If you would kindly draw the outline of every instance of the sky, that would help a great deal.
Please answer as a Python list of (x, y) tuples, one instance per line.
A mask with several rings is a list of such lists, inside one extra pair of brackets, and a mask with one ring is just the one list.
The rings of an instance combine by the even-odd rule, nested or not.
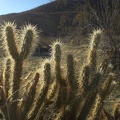
[(28, 10), (32, 9), (39, 6), (47, 3), (51, 1), (52, 0), (0, 0), (0, 15), (12, 13), (16, 13)]

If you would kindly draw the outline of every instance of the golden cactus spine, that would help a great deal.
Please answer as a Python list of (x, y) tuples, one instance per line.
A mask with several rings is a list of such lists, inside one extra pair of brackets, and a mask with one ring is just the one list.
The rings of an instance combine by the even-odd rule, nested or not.
[(57, 42), (53, 44), (52, 51), (52, 59), (54, 60), (54, 64), (55, 72), (54, 70), (55, 74), (56, 80), (59, 84), (62, 84), (61, 81), (62, 83), (61, 78), (61, 70), (60, 66), (61, 58), (61, 43), (59, 42)]
[(89, 82), (89, 73), (90, 71), (89, 66), (85, 65), (87, 66), (84, 66), (79, 77), (80, 81), (80, 88), (81, 92), (86, 89), (87, 89)]
[(27, 115), (31, 107), (35, 97), (36, 90), (36, 86), (38, 82), (39, 78), (39, 73), (36, 73), (34, 80), (34, 82), (31, 87), (29, 93), (28, 91), (28, 95), (23, 97), (26, 97), (24, 98), (23, 99), (22, 103), (21, 107), (22, 107), (20, 116), (19, 120), (21, 120), (25, 118), (26, 118)]
[(88, 55), (88, 63), (90, 67), (90, 68), (94, 73), (97, 69), (96, 63), (97, 59), (97, 49), (100, 42), (101, 37), (102, 33), (102, 31), (100, 30), (96, 30), (92, 33), (94, 34), (91, 34), (90, 39), (90, 50), (88, 51), (90, 51)]
[(39, 109), (40, 109), (47, 95), (48, 90), (50, 81), (51, 79), (51, 75), (50, 68), (51, 70), (50, 65), (49, 63), (45, 63), (43, 73), (43, 80), (45, 83), (42, 90), (39, 95), (39, 98), (38, 99), (35, 107), (33, 113), (30, 117), (29, 120), (32, 120), (36, 118), (37, 114), (38, 112), (39, 114)]
[(11, 78), (12, 80), (11, 72), (12, 74), (12, 62), (11, 58), (7, 58), (7, 60), (5, 62), (5, 69), (3, 74), (4, 76), (3, 80), (4, 78), (4, 87), (6, 100), (10, 95), (9, 93), (11, 88), (9, 87), (11, 87), (10, 84), (12, 82)]
[[(14, 60), (13, 78), (13, 90), (12, 94), (13, 101), (16, 101), (17, 102), (12, 102), (10, 106), (10, 115), (12, 120), (13, 116), (15, 118), (17, 118), (17, 114), (14, 114), (16, 113), (12, 111), (15, 111), (17, 108), (17, 104), (18, 102), (16, 100), (19, 98), (20, 79), (22, 74), (22, 70), (23, 62), (27, 57), (29, 55), (32, 48), (35, 48), (35, 44), (32, 43), (37, 43), (38, 39), (37, 39), (38, 37), (37, 32), (35, 27), (31, 25), (25, 26), (23, 30), (21, 31), (25, 31), (21, 33), (21, 36), (23, 36), (23, 37), (17, 36), (19, 35), (17, 30), (16, 29), (16, 25), (13, 23), (7, 22), (9, 23), (5, 23), (2, 27), (2, 35), (4, 42), (4, 46), (6, 47), (6, 51), (11, 55)], [(21, 51), (19, 51), (16, 43), (17, 39), (17, 38), (21, 38), (21, 49), (22, 47)], [(26, 44), (28, 45), (25, 45)]]
[(75, 72), (74, 74), (75, 70), (74, 65), (73, 55), (69, 54), (67, 57), (67, 78), (69, 83), (70, 89), (69, 99), (74, 99), (76, 90), (77, 90), (77, 84), (78, 84), (76, 79), (75, 76)]
[(92, 114), (91, 116), (92, 120), (98, 120), (98, 119), (100, 116), (103, 106), (103, 102), (106, 97), (108, 93), (112, 82), (113, 74), (109, 74), (111, 75), (108, 75), (106, 79), (105, 78), (105, 82), (104, 80), (101, 86), (99, 91), (98, 92), (95, 103), (94, 102), (95, 105), (93, 109)]

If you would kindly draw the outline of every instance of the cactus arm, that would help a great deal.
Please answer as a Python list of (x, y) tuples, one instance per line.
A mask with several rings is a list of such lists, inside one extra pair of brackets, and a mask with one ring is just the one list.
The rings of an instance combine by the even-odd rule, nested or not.
[(19, 96), (20, 80), (22, 73), (22, 65), (23, 63), (22, 62), (18, 60), (19, 61), (15, 61), (14, 71), (13, 74), (14, 74), (13, 79), (13, 91), (12, 95), (13, 93), (12, 98), (13, 102), (11, 103), (10, 108), (10, 117), (11, 119), (15, 119), (16, 117), (16, 120), (18, 116), (16, 112), (12, 112), (17, 110), (17, 107)]
[(101, 30), (98, 30), (94, 31), (90, 38), (90, 51), (88, 55), (88, 64), (90, 67), (90, 68), (93, 72), (93, 73), (97, 70), (96, 65), (96, 60), (97, 62), (96, 56), (97, 58), (97, 52), (96, 52), (99, 44), (100, 42), (101, 37), (102, 33), (102, 31)]
[(8, 26), (7, 24), (3, 30), (3, 37), (5, 42), (4, 43), (6, 48), (14, 60), (15, 59), (19, 56), (17, 55), (19, 55), (15, 40), (16, 38), (15, 30), (13, 29), (15, 29), (14, 26), (8, 24)]
[(98, 93), (95, 104), (95, 108), (93, 109), (92, 116), (92, 120), (99, 120), (97, 119), (101, 116), (99, 116), (101, 111), (103, 107), (103, 102), (107, 95), (107, 94), (109, 91), (112, 81), (113, 75), (108, 75), (108, 76), (102, 84), (102, 85), (99, 92)]
[(53, 53), (54, 57), (53, 56), (55, 63), (55, 71), (56, 79), (59, 84), (62, 84), (61, 77), (61, 71), (60, 67), (61, 57), (61, 47), (59, 43), (57, 44), (55, 44), (54, 47), (53, 51), (55, 52), (53, 52), (54, 54)]
[(31, 25), (26, 25), (23, 30), (20, 31), (22, 31), (21, 44), (22, 48), (21, 46), (21, 51), (18, 51), (17, 42), (16, 42), (18, 38), (20, 38), (19, 34), (17, 34), (18, 30), (17, 32), (16, 27), (14, 23), (8, 22), (9, 23), (5, 23), (2, 27), (2, 35), (4, 42), (3, 42), (6, 49), (9, 54), (10, 55), (11, 55), (14, 60), (13, 77), (13, 81), (12, 100), (13, 98), (12, 104), (11, 102), (9, 109), (10, 107), (10, 117), (11, 119), (15, 119), (17, 120), (18, 115), (17, 111), (17, 107), (19, 96), (20, 83), (20, 79), (22, 75), (22, 69), (24, 68), (22, 68), (24, 60), (27, 58), (31, 51), (33, 51), (36, 46), (36, 44), (38, 40), (38, 32), (36, 31), (36, 27), (35, 27)]
[(82, 108), (82, 112), (81, 110), (79, 117), (77, 118), (79, 119), (82, 120), (80, 119), (84, 120), (88, 117), (87, 116), (89, 113), (94, 102), (95, 101), (98, 90), (99, 83), (101, 78), (101, 74), (100, 73), (96, 73), (95, 78), (94, 76), (93, 81), (91, 85), (90, 84), (91, 89), (87, 96), (86, 100)]
[(76, 94), (78, 83), (77, 79), (76, 81), (74, 70), (75, 72), (74, 65), (73, 55), (70, 55), (70, 53), (67, 57), (67, 77), (70, 87), (70, 92), (69, 90), (70, 94), (69, 92), (69, 98), (68, 102), (72, 101), (76, 95), (75, 92)]
[(69, 114), (70, 118), (72, 119), (76, 118), (76, 116), (78, 109), (79, 104), (82, 102), (82, 99), (83, 101), (88, 93), (89, 89), (87, 86), (88, 86), (89, 76), (89, 66), (84, 66), (79, 77), (80, 83), (79, 82), (80, 85), (77, 91), (75, 92), (78, 92), (79, 96), (78, 94), (79, 97), (77, 97), (77, 96), (70, 100), (69, 98), (70, 101), (68, 101), (70, 108), (69, 112), (66, 114)]
[(39, 97), (34, 110), (32, 115), (30, 116), (29, 120), (31, 120), (35, 119), (36, 115), (37, 115), (40, 108), (43, 103), (48, 91), (50, 81), (51, 77), (50, 68), (50, 64), (49, 63), (45, 63), (44, 68), (44, 76), (43, 77), (45, 84), (43, 89), (39, 96), (41, 97)]
[(34, 80), (34, 82), (30, 89), (30, 90), (27, 97), (25, 95), (25, 99), (24, 97), (23, 102), (21, 106), (22, 106), (22, 110), (19, 120), (24, 120), (25, 119), (28, 112), (30, 108), (31, 107), (34, 100), (35, 95), (36, 91), (36, 86), (38, 82), (39, 78), (39, 73), (36, 73)]
[(30, 53), (31, 48), (33, 39), (33, 32), (31, 30), (27, 30), (29, 31), (26, 31), (25, 38), (24, 36), (23, 44), (20, 55), (20, 58), (24, 60), (24, 59), (28, 58), (27, 57)]
[(12, 72), (11, 69), (11, 59), (9, 57), (6, 61), (6, 66), (5, 71), (4, 75), (5, 73), (5, 79), (4, 77), (5, 81), (5, 89), (6, 99), (7, 99), (9, 95), (8, 94), (10, 93), (8, 93), (10, 89), (10, 85), (9, 87), (10, 81), (10, 76)]

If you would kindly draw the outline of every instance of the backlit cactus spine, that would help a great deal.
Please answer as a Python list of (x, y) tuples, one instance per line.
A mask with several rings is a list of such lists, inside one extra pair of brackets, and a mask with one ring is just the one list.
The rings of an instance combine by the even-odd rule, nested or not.
[(31, 107), (35, 97), (36, 90), (36, 86), (38, 82), (39, 78), (39, 73), (36, 73), (33, 84), (32, 85), (30, 89), (30, 91), (29, 91), (27, 96), (24, 96), (21, 107), (21, 111), (19, 120), (21, 120), (25, 118), (26, 118), (27, 115)]
[(57, 86), (59, 91), (59, 95), (57, 99), (57, 102), (56, 103), (58, 107), (61, 103), (61, 94), (62, 94), (59, 88), (62, 83), (61, 76), (61, 65), (60, 67), (61, 61), (61, 43), (59, 42), (55, 42), (52, 47), (52, 53), (51, 51), (52, 56), (52, 60), (54, 64), (53, 67), (54, 70), (52, 71), (54, 71), (56, 84)]
[[(38, 39), (38, 33), (36, 29), (37, 28), (31, 25), (28, 25), (24, 26), (24, 28), (22, 30), (21, 36), (17, 36), (19, 35), (17, 30), (16, 29), (16, 25), (14, 23), (8, 22), (6, 23), (2, 26), (2, 37), (4, 41), (4, 45), (6, 48), (6, 49), (10, 56), (11, 55), (14, 60), (14, 64), (13, 77), (13, 88), (12, 95), (13, 93), (12, 97), (13, 101), (16, 101), (17, 102), (13, 102), (10, 106), (10, 113), (11, 119), (14, 118), (14, 119), (17, 118), (17, 114), (14, 114), (16, 113), (12, 111), (15, 111), (17, 108), (17, 104), (18, 102), (16, 100), (19, 98), (19, 94), (20, 80), (22, 74), (22, 70), (23, 62), (28, 56), (31, 52), (32, 49), (35, 48), (35, 43), (37, 43)], [(20, 39), (21, 43), (21, 50), (19, 51), (16, 43), (18, 38)]]
[[(102, 75), (101, 71), (97, 71), (97, 65), (96, 60), (97, 62), (96, 56), (97, 50), (100, 40), (100, 39), (102, 35), (102, 31), (100, 30), (96, 30), (98, 31), (94, 31), (93, 35), (91, 35), (91, 44), (90, 51), (88, 55), (88, 62), (83, 69), (80, 76), (80, 91), (79, 96), (74, 105), (73, 104), (73, 109), (71, 113), (72, 113), (70, 118), (75, 119), (73, 118), (79, 119), (86, 120), (88, 116), (89, 112), (90, 113), (94, 103), (95, 103), (98, 92), (98, 88), (99, 88), (103, 87), (105, 83), (102, 83), (102, 86), (99, 86), (102, 79)], [(111, 80), (113, 76), (112, 75), (108, 81), (110, 82), (106, 82), (106, 86), (110, 87), (111, 83)], [(100, 101), (101, 105), (104, 99), (107, 94), (107, 92), (104, 92), (104, 95), (100, 97), (103, 99)], [(95, 118), (95, 113), (93, 117), (92, 115), (92, 118)], [(105, 91), (107, 90), (104, 87)], [(80, 107), (82, 108), (80, 110), (79, 106)], [(79, 107), (75, 107), (78, 105)], [(92, 112), (93, 114), (93, 111)]]
[(52, 51), (52, 58), (54, 62), (54, 67), (55, 71), (54, 69), (56, 81), (60, 84), (62, 84), (61, 77), (61, 70), (60, 66), (61, 58), (61, 43), (60, 42), (56, 42), (53, 44)]
[(91, 120), (98, 120), (98, 119), (100, 116), (103, 106), (103, 102), (106, 97), (106, 96), (109, 91), (112, 81), (113, 75), (111, 74), (110, 73), (108, 77), (107, 75), (107, 79), (106, 77), (105, 82), (104, 80), (101, 86), (99, 91), (98, 92), (95, 103), (94, 102), (95, 105), (93, 111), (92, 110)]
[(88, 63), (90, 67), (90, 68), (94, 73), (97, 69), (96, 63), (97, 59), (97, 49), (100, 42), (101, 37), (102, 35), (102, 31), (100, 30), (96, 30), (92, 33), (94, 34), (91, 34), (90, 39), (90, 50), (88, 51), (90, 51), (88, 55)]
[[(36, 105), (31, 115), (27, 117), (30, 117), (27, 119), (32, 120), (34, 120), (37, 116), (38, 112), (39, 114), (41, 115), (39, 116), (40, 118), (42, 114), (41, 114), (42, 112), (43, 111), (39, 109), (42, 109), (43, 108), (41, 108), (44, 103), (45, 105), (47, 93), (49, 92), (48, 89), (49, 89), (49, 85), (51, 80), (51, 68), (49, 63), (47, 62), (43, 64), (45, 65), (42, 67), (44, 67), (43, 70), (43, 77), (42, 78), (44, 82), (44, 85), (42, 89), (39, 94), (39, 96), (37, 100)], [(40, 114), (39, 112), (39, 111), (40, 110)]]
[(66, 84), (67, 80), (65, 80), (62, 78), (61, 67), (61, 58), (62, 56), (61, 55), (62, 51), (61, 53), (62, 49), (61, 51), (62, 43), (58, 42), (57, 42), (53, 44), (52, 55), (53, 53), (54, 64), (55, 72), (54, 70), (55, 74), (55, 78), (57, 83), (55, 84), (57, 84), (59, 89), (58, 96), (56, 103), (56, 105), (57, 109), (61, 109), (62, 105), (65, 105), (67, 98), (67, 91)]
[(69, 101), (73, 100), (76, 95), (77, 94), (75, 94), (77, 90), (78, 82), (75, 77), (75, 69), (73, 56), (74, 55), (70, 54), (68, 55), (67, 56), (67, 78), (70, 88)]
[(12, 78), (11, 73), (13, 72), (12, 69), (13, 65), (11, 64), (13, 63), (11, 58), (7, 58), (5, 62), (5, 68), (3, 73), (4, 79), (3, 77), (4, 80), (3, 81), (5, 93), (5, 98), (7, 99), (10, 95), (11, 90), (10, 92), (11, 87), (10, 89), (12, 83), (10, 82), (12, 82)]
[[(83, 68), (79, 77), (79, 79), (80, 83), (79, 81), (80, 86), (79, 88), (80, 90), (78, 99), (75, 103), (75, 105), (73, 105), (73, 109), (72, 112), (74, 113), (73, 116), (70, 116), (74, 119), (75, 117), (79, 117), (76, 119), (84, 119), (82, 120), (86, 119), (87, 116), (86, 116), (89, 112), (90, 111), (95, 99), (95, 97), (97, 93), (97, 91), (93, 94), (92, 94), (93, 90), (93, 88), (91, 87), (93, 87), (97, 88), (100, 80), (101, 78), (100, 72), (99, 74), (97, 71), (97, 67), (96, 63), (97, 59), (96, 56), (97, 58), (97, 49), (100, 42), (101, 37), (102, 35), (102, 31), (100, 30), (96, 30), (92, 33), (94, 34), (91, 34), (90, 39), (90, 48), (88, 54), (88, 63), (86, 63), (86, 64)], [(82, 102), (84, 99), (84, 103), (82, 111), (81, 109), (80, 111), (78, 107), (75, 106), (82, 104), (83, 104)], [(91, 97), (90, 99), (90, 94), (94, 95), (93, 96), (93, 100)], [(79, 114), (78, 115), (78, 116), (75, 115)], [(89, 103), (88, 101), (89, 99)]]

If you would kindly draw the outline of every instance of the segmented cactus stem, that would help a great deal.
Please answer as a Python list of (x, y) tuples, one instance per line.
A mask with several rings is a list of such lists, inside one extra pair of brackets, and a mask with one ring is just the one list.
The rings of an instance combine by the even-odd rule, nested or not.
[(30, 116), (29, 120), (31, 120), (35, 119), (36, 116), (40, 108), (44, 101), (44, 100), (46, 97), (48, 91), (49, 85), (51, 79), (51, 75), (50, 68), (51, 70), (50, 65), (49, 63), (45, 63), (44, 68), (43, 75), (44, 73), (43, 79), (45, 83), (45, 84), (42, 91), (41, 92), (39, 96), (39, 99), (38, 99), (34, 110), (32, 115)]
[(68, 56), (67, 54), (67, 77), (70, 85), (71, 87), (74, 83), (75, 75), (74, 70), (74, 66), (73, 55), (69, 54)]
[(82, 111), (81, 111), (79, 116), (78, 119), (80, 119), (85, 120), (87, 117), (91, 109), (93, 104), (95, 101), (98, 90), (98, 86), (101, 79), (101, 74), (100, 73), (96, 73), (92, 81), (93, 81), (90, 87), (89, 92), (87, 95), (88, 96), (83, 106)]
[(29, 92), (27, 97), (26, 95), (24, 99), (23, 97), (23, 102), (21, 106), (22, 106), (22, 110), (19, 120), (24, 120), (22, 119), (26, 118), (26, 116), (29, 110), (30, 110), (30, 106), (31, 107), (35, 97), (36, 90), (36, 86), (38, 82), (39, 78), (39, 73), (36, 73), (34, 80), (34, 82), (30, 89), (30, 91)]
[(98, 46), (99, 45), (102, 33), (102, 31), (100, 30), (95, 30), (91, 36), (90, 41), (90, 51), (88, 55), (89, 55), (88, 58), (88, 63), (92, 71), (96, 71), (97, 67), (96, 69), (96, 58), (97, 60), (96, 56), (97, 58), (97, 53), (96, 53)]
[(22, 43), (22, 45), (20, 53), (20, 59), (25, 60), (35, 49), (38, 42), (38, 37), (39, 39), (38, 34), (38, 33), (35, 26), (33, 26), (30, 24), (27, 25), (26, 24), (22, 30), (22, 39), (21, 37), (22, 41), (21, 45)]
[(60, 66), (61, 58), (61, 44), (58, 42), (57, 42), (53, 44), (52, 53), (53, 56), (52, 57), (54, 61), (55, 72), (55, 76), (58, 83), (61, 84), (62, 84), (61, 77), (61, 70)]
[(16, 33), (16, 25), (14, 23), (8, 22), (9, 23), (4, 23), (6, 24), (2, 26), (2, 36), (4, 40), (4, 42), (3, 42), (5, 47), (6, 47), (7, 52), (10, 53), (10, 54), (14, 60), (15, 59), (19, 56), (17, 55), (19, 55), (16, 43), (16, 36), (17, 38)]
[(86, 89), (87, 89), (89, 82), (89, 70), (90, 72), (89, 66), (85, 65), (87, 66), (84, 66), (81, 72), (80, 76), (79, 80), (80, 78), (80, 88), (81, 92), (85, 90)]
[[(22, 75), (22, 72), (23, 60), (25, 60), (30, 53), (30, 52), (34, 47), (35, 49), (35, 43), (39, 40), (37, 39), (38, 37), (38, 32), (36, 31), (36, 27), (29, 25), (25, 26), (23, 30), (22, 31), (22, 37), (20, 37), (17, 30), (16, 29), (16, 25), (14, 23), (8, 22), (9, 23), (5, 23), (2, 27), (2, 35), (4, 42), (3, 41), (5, 48), (6, 46), (6, 50), (11, 54), (8, 55), (11, 55), (14, 60), (13, 77), (13, 88), (12, 95), (13, 93), (12, 98), (13, 100), (10, 106), (10, 118), (13, 119), (17, 119), (18, 113), (16, 112), (12, 112), (17, 110), (17, 106), (19, 97), (20, 79)], [(22, 45), (21, 49), (22, 47), (21, 51), (18, 51), (17, 43), (17, 39), (20, 38), (21, 38), (21, 47)]]
[(9, 95), (8, 96), (10, 88), (10, 84), (11, 80), (10, 81), (11, 77), (12, 71), (11, 72), (12, 62), (10, 58), (9, 57), (6, 61), (5, 74), (4, 72), (5, 78), (4, 77), (5, 81), (5, 89), (6, 99), (7, 99)]
[(100, 114), (102, 110), (103, 106), (103, 102), (106, 97), (108, 94), (111, 84), (113, 76), (114, 75), (109, 75), (102, 84), (102, 85), (99, 92), (98, 93), (95, 103), (95, 106), (92, 112), (92, 116), (91, 114), (92, 118), (91, 116), (92, 120), (98, 120), (100, 116)]
[(78, 86), (78, 82), (75, 77), (75, 69), (73, 55), (69, 54), (68, 56), (67, 54), (67, 77), (70, 87), (69, 96), (69, 100), (67, 101), (71, 102), (75, 97), (77, 93)]

